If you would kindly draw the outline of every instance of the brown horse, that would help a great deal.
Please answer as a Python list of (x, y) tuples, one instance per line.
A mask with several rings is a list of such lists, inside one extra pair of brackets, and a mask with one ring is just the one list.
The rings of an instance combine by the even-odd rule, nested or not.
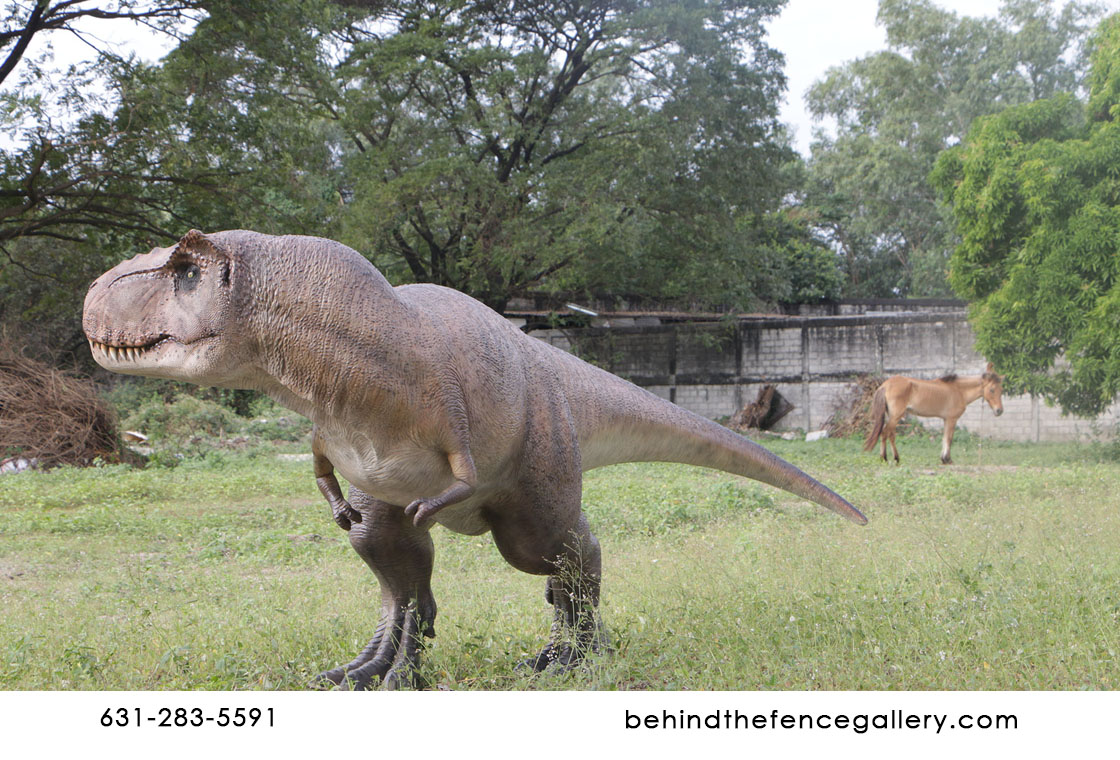
[(961, 377), (951, 374), (936, 380), (915, 379), (903, 376), (893, 376), (884, 381), (874, 395), (871, 412), (876, 424), (863, 445), (864, 451), (870, 451), (881, 438), (881, 457), (887, 462), (886, 444), (889, 438), (896, 462), (900, 461), (895, 439), (896, 426), (908, 410), (919, 416), (940, 417), (945, 421), (941, 460), (943, 464), (951, 464), (950, 449), (956, 424), (968, 404), (983, 396), (998, 417), (1002, 412), (1002, 378), (993, 371), (993, 365), (988, 363), (986, 370), (980, 377)]

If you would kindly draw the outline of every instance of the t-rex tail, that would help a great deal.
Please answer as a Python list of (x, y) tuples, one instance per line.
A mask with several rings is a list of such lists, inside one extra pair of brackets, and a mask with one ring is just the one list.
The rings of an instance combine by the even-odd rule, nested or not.
[(859, 524), (865, 524), (868, 520), (852, 504), (796, 467), (739, 434), (600, 370), (589, 368), (583, 372), (586, 381), (594, 381), (596, 396), (580, 392), (579, 383), (568, 387), (580, 437), (580, 447), (584, 470), (624, 462), (655, 461), (675, 462), (713, 468), (751, 478), (775, 486), (825, 507)]
[(870, 451), (875, 445), (882, 433), (884, 427), (887, 408), (884, 386), (880, 386), (874, 395), (871, 407), (870, 413), (874, 421), (874, 425), (865, 442), (863, 447), (863, 451)]

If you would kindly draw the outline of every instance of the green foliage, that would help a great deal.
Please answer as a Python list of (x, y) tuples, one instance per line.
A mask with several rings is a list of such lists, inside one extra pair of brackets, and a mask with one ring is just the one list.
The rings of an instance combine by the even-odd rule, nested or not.
[(1120, 19), (1113, 15), (1100, 25), (1093, 40), (1093, 51), (1091, 55), (1091, 68), (1088, 83), (1090, 93), (1087, 111), (1092, 121), (1115, 120), (1118, 116), (1115, 110), (1120, 101)]
[(1120, 285), (1115, 242), (1120, 239), (1120, 127), (1107, 100), (1120, 56), (1120, 17), (1114, 16), (1101, 24), (1096, 39), (1088, 111), (1069, 94), (1016, 107), (979, 121), (964, 144), (943, 155), (932, 178), (953, 208), (961, 241), (952, 258), (952, 284), (962, 296), (974, 300), (973, 317), (978, 349), (1008, 375), (1010, 386), (1042, 394), (1071, 412), (1091, 417), (1109, 406), (1120, 391)]
[[(770, 218), (800, 181), (776, 111), (784, 84), (781, 56), (765, 43), (764, 24), (780, 10), (781, 0), (711, 0), (683, 5), (650, 0), (593, 3), (427, 2), (334, 3), (327, 0), (249, 0), (191, 3), (152, 0), (153, 23), (173, 26), (174, 9), (197, 22), (157, 66), (107, 53), (55, 78), (45, 62), (23, 62), (21, 87), (2, 91), (5, 119), (22, 141), (0, 151), (0, 228), (0, 323), (33, 326), (27, 341), (88, 363), (75, 316), (88, 281), (123, 257), (171, 242), (188, 229), (242, 228), (333, 237), (363, 252), (395, 282), (430, 281), (457, 287), (498, 308), (526, 290), (582, 290), (746, 306), (800, 297), (785, 277), (810, 269), (809, 299), (831, 290), (823, 256), (772, 232)], [(12, 3), (11, 20), (26, 17), (28, 5)]]
[[(1023, 180), (1027, 180), (1037, 190), (1044, 191), (1048, 182), (1045, 164), (1040, 155), (1073, 138), (1083, 123), (1082, 106), (1070, 95), (1061, 95), (1054, 98), (1017, 107), (977, 122), (964, 145), (947, 151), (940, 159), (930, 179), (943, 191), (946, 202), (952, 205), (961, 242), (954, 252), (951, 282), (957, 293), (970, 300), (986, 299), (1002, 284), (1014, 259), (1010, 253), (1026, 240), (1031, 222)], [(1045, 213), (1045, 205), (1057, 199), (1034, 198), (1028, 204), (1038, 212)], [(1015, 168), (1019, 164), (1030, 176), (1029, 180)], [(1071, 210), (1066, 202), (1064, 212)]]
[(309, 435), (311, 426), (308, 420), (285, 409), (273, 406), (266, 417), (255, 417), (247, 421), (241, 429), (244, 434), (259, 440), (278, 442), (293, 442), (306, 440)]
[(142, 431), (155, 442), (182, 442), (196, 436), (220, 437), (238, 429), (241, 423), (231, 410), (214, 402), (187, 395), (179, 395), (169, 404), (160, 399), (152, 399), (133, 411), (122, 423), (125, 428)]
[(728, 254), (750, 261), (758, 272), (770, 262), (737, 243), (736, 216), (775, 209), (783, 191), (779, 171), (792, 154), (781, 142), (775, 111), (781, 80), (776, 54), (762, 43), (761, 23), (778, 9), (777, 2), (698, 3), (687, 7), (659, 3), (543, 4), (528, 6), (470, 2), (383, 4), (376, 19), (392, 30), (380, 40), (358, 45), (333, 76), (349, 83), (338, 123), (354, 135), (344, 154), (348, 203), (340, 218), (342, 237), (368, 253), (395, 280), (410, 278), (455, 286), (500, 309), (508, 298), (531, 288), (608, 290), (643, 295), (699, 294), (725, 279), (703, 269), (723, 267)]
[[(171, 467), (193, 462), (201, 467), (219, 467), (223, 465), (226, 449), (257, 449), (266, 443), (307, 441), (312, 424), (306, 418), (277, 406), (267, 397), (256, 398), (249, 406), (250, 418), (239, 416), (228, 406), (206, 397), (204, 393), (197, 395), (176, 392), (170, 399), (151, 394), (138, 402), (131, 401), (122, 413), (122, 429), (136, 430), (148, 436), (153, 449), (148, 464)], [(118, 394), (112, 399), (118, 403), (133, 396)]]
[[(785, 214), (772, 215), (758, 224), (758, 229), (765, 234), (763, 245), (780, 253), (775, 267), (777, 281), (772, 290), (778, 293), (779, 300), (795, 303), (809, 303), (839, 298), (843, 288), (843, 274), (836, 264), (835, 254), (817, 238), (810, 231), (804, 223)], [(783, 294), (778, 283), (786, 284), (787, 288)]]
[(816, 117), (835, 121), (836, 136), (818, 133), (809, 167), (804, 204), (842, 256), (847, 277), (846, 294), (854, 296), (949, 296), (947, 277), (949, 257), (956, 242), (952, 221), (928, 177), (940, 152), (962, 140), (976, 118), (1019, 104), (1078, 91), (1086, 68), (1085, 42), (1100, 9), (1088, 3), (1047, 0), (1016, 0), (1003, 3), (997, 19), (961, 17), (941, 9), (928, 0), (880, 0), (878, 21), (887, 32), (888, 49), (834, 68), (808, 93), (809, 106)]

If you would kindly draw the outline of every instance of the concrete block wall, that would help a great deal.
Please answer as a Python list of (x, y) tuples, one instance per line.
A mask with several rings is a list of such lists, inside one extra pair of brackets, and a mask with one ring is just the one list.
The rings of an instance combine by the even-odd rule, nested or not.
[(741, 329), (742, 355), (742, 373), (745, 378), (800, 378), (803, 369), (802, 352), (802, 330), (797, 327), (770, 327), (763, 325), (744, 324)]
[[(884, 310), (875, 314), (749, 317), (733, 323), (711, 322), (533, 331), (532, 335), (589, 360), (709, 419), (730, 416), (754, 399), (764, 384), (771, 383), (796, 407), (778, 424), (778, 429), (818, 430), (840, 405), (847, 403), (859, 375), (903, 375), (932, 379), (949, 373), (976, 375), (984, 371), (987, 361), (974, 350), (974, 336), (961, 309), (954, 311), (937, 302), (926, 312)], [(1062, 416), (1059, 410), (1029, 396), (1003, 397), (1004, 414), (997, 418), (982, 400), (969, 406), (957, 426), (988, 438), (1021, 441), (1089, 440), (1113, 437), (1120, 419), (1120, 405), (1116, 405), (1095, 421)], [(922, 423), (937, 430), (944, 423), (938, 418), (924, 418)]]
[(881, 336), (876, 326), (855, 324), (803, 328), (807, 331), (807, 362), (810, 375), (843, 376), (877, 371), (882, 362), (880, 347)]
[(677, 386), (674, 402), (705, 417), (714, 419), (726, 415), (726, 409), (740, 409), (745, 402), (739, 402), (741, 388), (737, 389), (734, 385), (710, 385), (701, 385)]

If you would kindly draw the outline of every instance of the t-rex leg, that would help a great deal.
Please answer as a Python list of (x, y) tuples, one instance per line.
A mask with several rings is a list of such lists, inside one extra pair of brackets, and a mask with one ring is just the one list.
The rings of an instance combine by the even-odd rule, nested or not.
[(434, 636), (435, 603), (430, 586), (434, 557), (434, 547), (427, 528), (416, 528), (401, 508), (378, 501), (353, 486), (350, 491), (350, 504), (362, 514), (362, 521), (351, 526), (349, 533), (351, 544), (376, 575), (381, 587), (381, 617), (375, 635), (352, 662), (320, 674), (319, 681), (360, 690), (370, 688), (378, 678), (387, 689), (419, 685), (417, 673), (422, 636)]
[[(554, 608), (554, 620), (549, 643), (536, 655), (522, 664), (536, 671), (543, 671), (555, 662), (560, 669), (567, 669), (575, 665), (589, 652), (596, 652), (606, 648), (606, 640), (598, 616), (601, 573), (601, 554), (598, 541), (590, 531), (586, 519), (576, 506), (576, 518), (570, 527), (559, 526), (551, 533), (541, 532), (542, 525), (553, 521), (536, 519), (522, 520), (520, 511), (512, 515), (504, 514), (492, 520), (492, 530), (496, 544), (507, 561), (518, 569), (529, 573), (549, 576), (546, 586), (546, 599)], [(557, 512), (550, 510), (550, 517), (555, 517)]]

